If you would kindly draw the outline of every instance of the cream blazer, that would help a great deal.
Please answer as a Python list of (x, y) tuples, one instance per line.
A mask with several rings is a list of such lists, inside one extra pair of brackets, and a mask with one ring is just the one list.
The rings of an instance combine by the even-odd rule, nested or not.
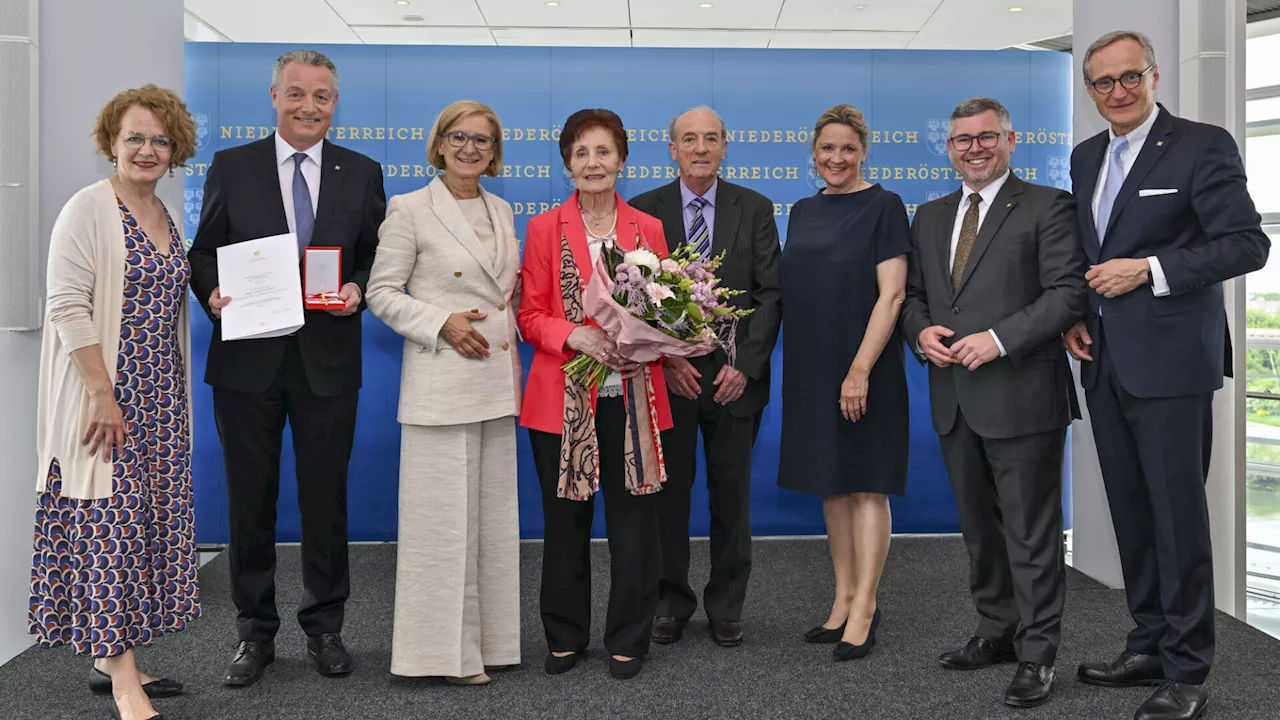
[[(45, 324), (39, 374), (37, 422), (37, 493), (45, 491), (50, 464), (56, 457), (61, 469), (61, 496), (85, 500), (109, 498), (114, 492), (113, 465), (90, 455), (82, 440), (89, 423), (89, 396), (69, 353), (99, 343), (104, 363), (114, 383), (121, 326), (126, 251), (123, 224), (110, 180), (99, 181), (81, 190), (64, 205), (53, 228), (48, 257)], [(188, 393), (191, 387), (188, 293), (183, 287), (178, 333)], [(166, 205), (166, 209), (181, 234), (181, 215)], [(188, 416), (188, 448), (192, 444), (191, 423)]]
[[(497, 260), (492, 262), (458, 204), (439, 177), (422, 189), (392, 198), (379, 232), (379, 243), (368, 286), (367, 301), (372, 313), (404, 338), (398, 421), (403, 424), (430, 426), (467, 424), (519, 414), (521, 365), (517, 349), (516, 309), (520, 266), (519, 247), (510, 204), (481, 188), (481, 193), (493, 224), (498, 247)], [(466, 359), (439, 334), (450, 314), (474, 309), (487, 313), (487, 317), (472, 324), (488, 340), (490, 357), (482, 360)]]

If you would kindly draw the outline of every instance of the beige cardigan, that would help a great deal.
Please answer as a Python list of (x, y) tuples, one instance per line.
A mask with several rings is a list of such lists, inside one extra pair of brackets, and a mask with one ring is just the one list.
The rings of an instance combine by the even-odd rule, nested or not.
[[(444, 182), (437, 178), (424, 188), (391, 198), (379, 235), (379, 243), (368, 286), (367, 301), (372, 313), (404, 338), (398, 419), (401, 424), (431, 426), (467, 424), (519, 414), (521, 367), (517, 346), (515, 309), (520, 266), (519, 249), (511, 206), (499, 197), (480, 189), (493, 224), (498, 247), (497, 261), (492, 261)], [(488, 340), (490, 357), (480, 360), (465, 358), (439, 335), (450, 314), (473, 309), (488, 313), (485, 319), (471, 323)]]
[[(37, 492), (45, 491), (50, 463), (57, 458), (61, 471), (61, 495), (78, 499), (104, 499), (114, 494), (113, 465), (90, 455), (81, 440), (88, 426), (89, 398), (83, 382), (70, 357), (72, 351), (100, 343), (105, 366), (114, 379), (120, 335), (126, 254), (123, 226), (114, 190), (107, 179), (83, 188), (66, 203), (55, 222), (50, 243), (47, 273), (47, 304), (39, 376), (37, 423)], [(184, 361), (188, 394), (191, 387), (188, 294), (184, 289), (179, 318), (179, 344)], [(166, 209), (181, 233), (181, 216), (166, 205)]]

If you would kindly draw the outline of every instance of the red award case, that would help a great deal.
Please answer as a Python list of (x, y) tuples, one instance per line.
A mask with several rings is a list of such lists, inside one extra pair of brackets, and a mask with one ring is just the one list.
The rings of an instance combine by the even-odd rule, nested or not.
[(342, 247), (309, 246), (304, 249), (303, 274), (304, 307), (308, 310), (325, 310), (345, 308), (345, 301), (337, 297), (341, 287)]

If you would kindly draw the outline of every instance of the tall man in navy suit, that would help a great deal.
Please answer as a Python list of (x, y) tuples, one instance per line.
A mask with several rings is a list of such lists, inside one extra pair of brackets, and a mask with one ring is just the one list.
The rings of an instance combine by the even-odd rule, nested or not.
[(1088, 48), (1082, 68), (1088, 92), (1111, 128), (1081, 143), (1072, 154), (1071, 170), (1081, 241), (1089, 261), (1090, 312), (1065, 335), (1068, 351), (1082, 363), (1082, 376), (1119, 549), (1129, 609), (1136, 624), (1121, 655), (1110, 663), (1082, 663), (1077, 674), (1083, 682), (1106, 687), (1160, 685), (1137, 711), (1136, 720), (1189, 720), (1200, 716), (1207, 700), (1204, 684), (1214, 653), (1213, 571), (1205, 485), (1210, 460), (1212, 396), (1232, 367), (1221, 282), (1263, 267), (1270, 247), (1247, 189), (1243, 165), (1233, 138), (1222, 128), (1177, 118), (1153, 101), (1160, 76), (1150, 40), (1138, 32), (1118, 31), (1102, 36)]

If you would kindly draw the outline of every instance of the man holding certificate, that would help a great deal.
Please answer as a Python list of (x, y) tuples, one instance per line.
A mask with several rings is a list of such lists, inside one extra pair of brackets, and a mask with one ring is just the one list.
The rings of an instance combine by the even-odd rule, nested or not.
[(254, 685), (274, 658), (273, 640), (280, 623), (275, 604), (275, 527), (282, 435), (286, 419), (292, 428), (302, 522), (303, 591), (297, 618), (308, 637), (308, 650), (322, 676), (346, 675), (354, 665), (340, 637), (349, 585), (347, 554), (347, 477), (361, 377), (361, 310), (386, 205), (380, 164), (365, 156), (324, 141), (338, 98), (338, 75), (333, 63), (318, 52), (299, 50), (282, 55), (274, 66), (270, 94), (278, 115), (278, 131), (269, 138), (217, 152), (208, 172), (199, 228), (191, 250), (192, 290), (214, 322), (205, 379), (213, 388), (214, 413), (223, 448), (229, 500), (230, 565), (240, 644), (225, 680), (228, 686)]

